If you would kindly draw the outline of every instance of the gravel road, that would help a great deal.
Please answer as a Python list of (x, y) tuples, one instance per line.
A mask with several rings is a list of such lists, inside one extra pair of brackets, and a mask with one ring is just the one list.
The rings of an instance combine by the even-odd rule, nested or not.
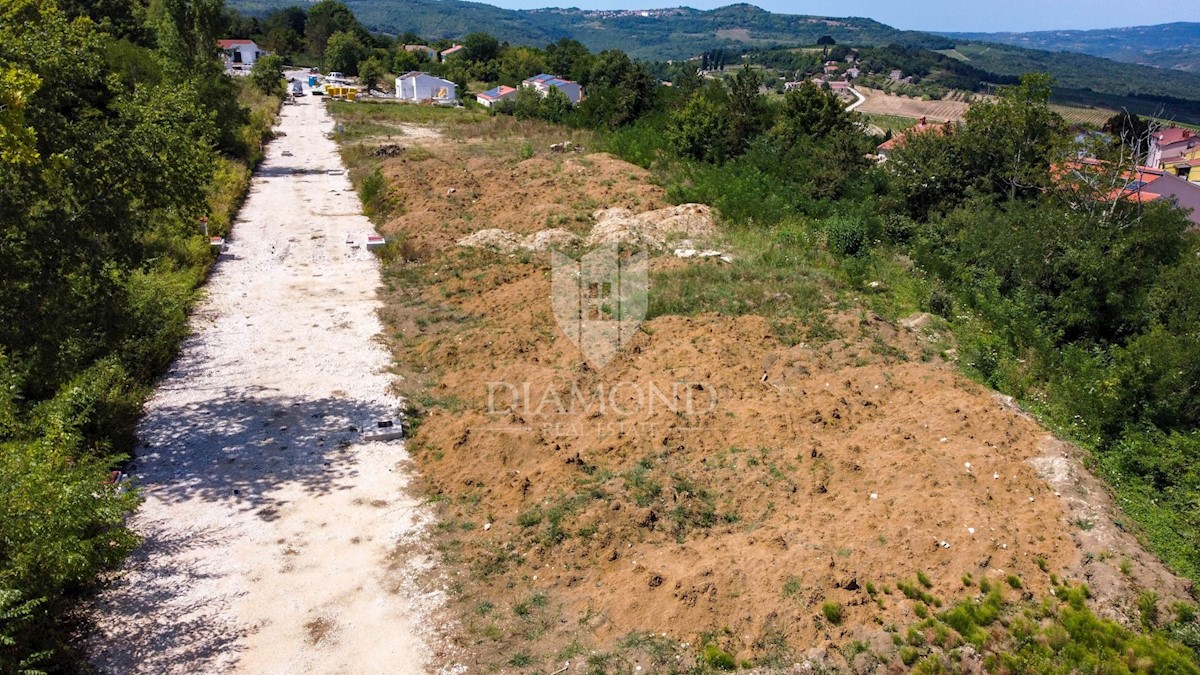
[(441, 595), (421, 589), (416, 580), (431, 563), (422, 535), (432, 515), (406, 492), (413, 474), (401, 441), (365, 442), (356, 428), (395, 416), (399, 402), (388, 394), (387, 353), (377, 340), (379, 267), (362, 245), (371, 228), (345, 175), (334, 142), (324, 136), (334, 126), (320, 99), (307, 96), (284, 108), (280, 128), (286, 135), (273, 142), (193, 319), (193, 334), (148, 404), (133, 473), (146, 498), (130, 523), (145, 541), (89, 607), (93, 629), (84, 647), (101, 673), (424, 673), (431, 657), (426, 632)]

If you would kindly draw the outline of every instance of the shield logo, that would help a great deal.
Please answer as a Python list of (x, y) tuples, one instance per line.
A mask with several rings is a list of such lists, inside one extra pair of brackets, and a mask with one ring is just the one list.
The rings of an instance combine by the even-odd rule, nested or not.
[(598, 248), (577, 260), (556, 251), (552, 252), (552, 307), (559, 327), (580, 350), (586, 360), (598, 369), (604, 367), (633, 336), (647, 313), (648, 261), (645, 251), (623, 257), (615, 244)]

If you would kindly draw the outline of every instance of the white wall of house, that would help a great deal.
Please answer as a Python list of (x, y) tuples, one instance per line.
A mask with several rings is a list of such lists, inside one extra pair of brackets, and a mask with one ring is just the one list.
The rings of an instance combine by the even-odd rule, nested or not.
[(396, 95), (398, 99), (417, 102), (431, 100), (439, 102), (453, 102), (457, 100), (456, 85), (452, 82), (423, 73), (397, 78), (395, 85)]
[(235, 45), (225, 50), (229, 61), (234, 64), (253, 65), (262, 52), (256, 44), (251, 43), (246, 45)]
[[(568, 83), (549, 85), (560, 90), (570, 100), (572, 104), (578, 104), (582, 98), (582, 88), (578, 83), (568, 82)], [(548, 94), (548, 89), (546, 93)]]

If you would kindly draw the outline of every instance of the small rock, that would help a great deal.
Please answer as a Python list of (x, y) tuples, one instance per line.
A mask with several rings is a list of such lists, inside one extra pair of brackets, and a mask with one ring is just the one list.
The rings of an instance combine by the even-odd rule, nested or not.
[(900, 322), (902, 326), (912, 331), (918, 331), (927, 326), (933, 321), (933, 317), (930, 313), (921, 312), (915, 313), (904, 319)]

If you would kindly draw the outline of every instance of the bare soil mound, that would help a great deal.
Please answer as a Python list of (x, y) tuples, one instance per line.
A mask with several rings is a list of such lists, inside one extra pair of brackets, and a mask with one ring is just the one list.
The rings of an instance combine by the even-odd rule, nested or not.
[(403, 233), (424, 249), (443, 249), (478, 231), (491, 228), (501, 229), (525, 236), (550, 228), (563, 229), (583, 237), (593, 227), (592, 212), (603, 207), (622, 207), (639, 211), (653, 210), (666, 206), (663, 190), (651, 184), (647, 171), (604, 154), (536, 156), (525, 160), (509, 156), (498, 158), (486, 147), (459, 144), (442, 148), (433, 156), (402, 157), (385, 160), (383, 167), (397, 211), (401, 215), (380, 228), (386, 234)]
[[(465, 236), (511, 243), (554, 224), (593, 243), (631, 237), (707, 236), (713, 227), (706, 208), (662, 208), (663, 195), (640, 169), (605, 156), (516, 160), (466, 145), (424, 162), (388, 161), (407, 210), (387, 225), (438, 250), (426, 264), (403, 268), (408, 284), (393, 284), (387, 313), (405, 386), (418, 386), (425, 417), (408, 444), (432, 495), (442, 506), (440, 546), (456, 596), (464, 663), (494, 670), (534, 663), (547, 672), (585, 672), (588, 649), (650, 649), (694, 656), (701, 638), (743, 658), (804, 654), (813, 647), (863, 640), (880, 654), (895, 647), (881, 629), (913, 625), (927, 603), (946, 605), (977, 594), (981, 579), (1002, 585), (1010, 595), (1034, 600), (1048, 595), (1053, 580), (1106, 579), (1133, 557), (1124, 588), (1109, 587), (1112, 608), (1142, 587), (1161, 588), (1163, 604), (1188, 590), (1127, 537), (1081, 538), (1078, 501), (1115, 533), (1101, 488), (1068, 456), (1066, 478), (1047, 474), (1047, 433), (1028, 416), (959, 374), (923, 342), (922, 326), (900, 327), (868, 312), (828, 311), (829, 330), (798, 343), (784, 342), (768, 320), (755, 316), (661, 316), (645, 322), (616, 358), (601, 369), (589, 364), (559, 326), (551, 303), (552, 271), (543, 256), (514, 256), (452, 247)], [(663, 256), (651, 259), (651, 275), (705, 263)]]
[(596, 222), (585, 240), (561, 227), (542, 230), (523, 238), (506, 230), (490, 228), (476, 232), (458, 241), (459, 246), (471, 248), (484, 248), (504, 252), (519, 250), (542, 251), (552, 247), (558, 248), (576, 246), (582, 242), (590, 247), (611, 244), (631, 244), (658, 250), (670, 242), (692, 242), (688, 237), (708, 238), (717, 234), (709, 206), (701, 204), (684, 204), (635, 215), (625, 208), (613, 208), (598, 210), (592, 215)]

